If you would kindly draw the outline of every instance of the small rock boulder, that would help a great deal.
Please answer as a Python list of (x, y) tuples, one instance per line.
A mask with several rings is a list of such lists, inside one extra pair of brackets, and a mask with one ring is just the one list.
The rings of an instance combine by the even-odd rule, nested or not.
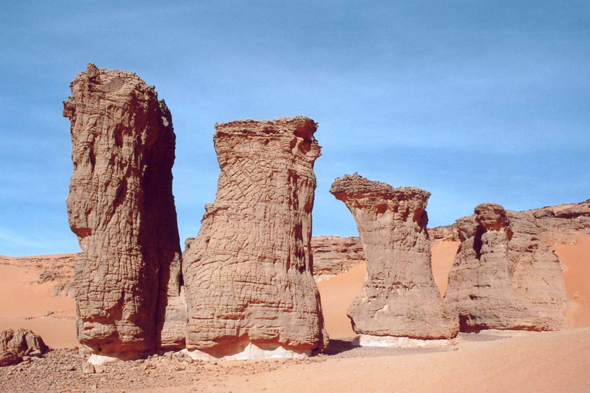
[(41, 337), (37, 335), (30, 330), (22, 329), (15, 331), (11, 329), (0, 331), (0, 367), (18, 363), (21, 361), (23, 356), (39, 356), (47, 352), (49, 349), (43, 341)]

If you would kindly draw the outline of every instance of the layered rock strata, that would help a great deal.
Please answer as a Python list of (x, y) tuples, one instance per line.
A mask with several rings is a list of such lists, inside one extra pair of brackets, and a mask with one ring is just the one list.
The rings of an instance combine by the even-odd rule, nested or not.
[(360, 294), (355, 300), (348, 311), (355, 333), (366, 335), (406, 337), (420, 339), (445, 339), (455, 337), (459, 328), (457, 315), (445, 305), (434, 281), (431, 265), (430, 243), (426, 227), (428, 218), (425, 210), (430, 193), (415, 187), (394, 188), (384, 183), (374, 182), (355, 174), (336, 179), (329, 191), (338, 199), (344, 202), (355, 218), (367, 261), (367, 274)]
[(71, 120), (71, 130), (73, 171), (67, 203), (70, 228), (78, 237), (82, 252), (75, 260), (75, 278), (77, 290), (77, 334), (79, 341), (99, 354), (116, 354), (150, 352), (157, 347), (183, 347), (183, 336), (167, 334), (185, 322), (167, 316), (171, 299), (180, 296), (181, 253), (172, 188), (172, 166), (174, 161), (175, 139), (170, 112), (163, 100), (159, 101), (155, 90), (132, 72), (100, 69), (89, 63), (87, 70), (78, 75), (71, 85), (72, 96), (64, 103), (64, 116)]
[(312, 276), (313, 262), (310, 244), (311, 236), (311, 218), (316, 180), (313, 170), (314, 162), (320, 155), (320, 147), (314, 137), (317, 126), (313, 120), (303, 117), (261, 121), (245, 120), (216, 124), (214, 143), (221, 170), (215, 202), (207, 205), (198, 236), (188, 243), (183, 256), (184, 276), (188, 310), (187, 349), (198, 350), (217, 357), (234, 355), (253, 345), (264, 350), (276, 350), (278, 346), (300, 353), (308, 353), (321, 349), (327, 339), (323, 324), (319, 294)]
[(474, 215), (457, 220), (459, 235), (462, 242), (449, 276), (449, 283), (445, 297), (446, 301), (459, 312), (462, 330), (499, 329), (543, 330), (557, 330), (567, 327), (567, 320), (563, 313), (567, 308), (569, 303), (562, 273), (562, 266), (558, 257), (542, 239), (543, 226), (539, 226), (533, 213), (506, 211), (501, 205), (488, 203), (476, 206)]
[(365, 263), (366, 259), (364, 257), (362, 243), (358, 237), (319, 236), (312, 238), (311, 243), (314, 264), (313, 268), (313, 272), (316, 282), (344, 273), (360, 263)]

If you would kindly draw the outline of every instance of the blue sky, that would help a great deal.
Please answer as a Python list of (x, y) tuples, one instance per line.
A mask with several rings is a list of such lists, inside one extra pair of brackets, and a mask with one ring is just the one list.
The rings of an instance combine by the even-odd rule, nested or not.
[(16, 256), (79, 251), (76, 238), (68, 228), (65, 202), (71, 173), (69, 121), (62, 117), (62, 102), (70, 95), (69, 84), (91, 61), (99, 67), (132, 71), (153, 86), (171, 109), (177, 140), (174, 187), (181, 239), (197, 235), (205, 204), (214, 200), (219, 171), (212, 141), (215, 123), (247, 118), (260, 119), (304, 115), (320, 123), (316, 137), (324, 150), (315, 167), (318, 183), (314, 213), (314, 235), (357, 235), (354, 220), (344, 205), (327, 192), (335, 177), (357, 172), (366, 177), (396, 186), (417, 186), (432, 192), (428, 209), (431, 226), (450, 224), (457, 218), (471, 214), (478, 203), (495, 202), (519, 210), (590, 199), (590, 2), (508, 1), (222, 1), (117, 2), (1, 0), (0, 5), (0, 165), (0, 254)]

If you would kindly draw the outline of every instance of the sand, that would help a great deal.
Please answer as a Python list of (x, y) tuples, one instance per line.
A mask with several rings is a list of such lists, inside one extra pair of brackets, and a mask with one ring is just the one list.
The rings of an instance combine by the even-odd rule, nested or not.
[[(442, 352), (399, 356), (342, 358), (329, 358), (325, 361), (291, 365), (269, 372), (252, 375), (228, 375), (221, 380), (205, 380), (193, 386), (197, 391), (212, 392), (305, 392), (310, 393), (341, 392), (560, 392), (588, 392), (590, 388), (590, 329), (543, 333), (532, 333), (519, 337), (483, 342), (468, 342), (454, 350)], [(164, 391), (191, 391), (190, 386), (183, 389), (172, 387)]]
[(353, 267), (347, 272), (317, 283), (321, 298), (322, 307), (326, 329), (331, 339), (340, 339), (353, 337), (356, 335), (352, 329), (350, 320), (347, 316), (347, 311), (355, 298), (359, 294), (364, 281), (364, 277), (366, 273), (366, 264), (362, 263)]
[(432, 255), (432, 268), (435, 282), (442, 296), (445, 294), (448, 283), (448, 276), (453, 264), (456, 254), (461, 243), (460, 241), (441, 241), (436, 243), (431, 247)]
[[(75, 299), (59, 296), (51, 298), (51, 293), (55, 282), (49, 282), (38, 284), (40, 270), (30, 266), (22, 266), (15, 262), (15, 264), (0, 264), (0, 288), (2, 288), (2, 295), (0, 299), (0, 330), (24, 328), (29, 329), (40, 335), (48, 346), (55, 348), (77, 346), (78, 342), (75, 336)], [(4, 263), (8, 259), (14, 260), (17, 258), (5, 258)]]
[(566, 313), (570, 323), (569, 328), (590, 327), (590, 236), (579, 234), (576, 235), (578, 242), (575, 244), (565, 244), (553, 246), (555, 250), (567, 268), (564, 274), (567, 292), (571, 302), (570, 308)]

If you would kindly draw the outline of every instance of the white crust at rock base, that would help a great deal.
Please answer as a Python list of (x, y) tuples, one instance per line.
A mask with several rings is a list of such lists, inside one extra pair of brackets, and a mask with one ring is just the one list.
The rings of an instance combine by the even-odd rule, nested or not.
[(448, 339), (441, 339), (429, 340), (415, 339), (407, 337), (381, 336), (364, 335), (357, 335), (353, 341), (353, 346), (380, 347), (414, 348), (434, 348), (458, 345), (462, 341), (460, 338)]
[(296, 358), (306, 358), (311, 356), (311, 351), (296, 351), (279, 346), (274, 346), (277, 348), (271, 349), (263, 349), (252, 343), (249, 343), (244, 350), (238, 353), (218, 358), (199, 350), (190, 351), (186, 349), (180, 351), (187, 354), (194, 360), (211, 360), (216, 359), (231, 360), (260, 359)]

